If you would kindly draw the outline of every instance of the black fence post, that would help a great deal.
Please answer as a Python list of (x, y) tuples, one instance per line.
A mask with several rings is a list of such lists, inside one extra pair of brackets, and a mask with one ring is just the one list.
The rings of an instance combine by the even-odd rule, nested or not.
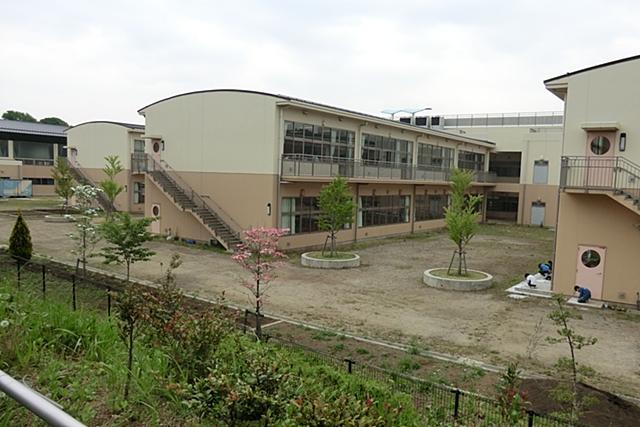
[(353, 364), (356, 363), (352, 360), (348, 358), (344, 359), (344, 360), (347, 364), (347, 370), (350, 375), (353, 371)]
[(108, 287), (107, 292), (107, 305), (108, 317), (111, 317), (111, 289), (112, 288)]
[(455, 392), (454, 409), (454, 418), (458, 418), (459, 416), (459, 411), (460, 397), (461, 393), (459, 389), (455, 389), (454, 394)]
[(43, 263), (42, 268), (42, 296), (44, 300), (46, 297), (46, 267)]
[(528, 418), (528, 427), (533, 427), (534, 425), (534, 417), (535, 415), (533, 411), (529, 410), (528, 412), (527, 410)]
[(76, 311), (76, 276), (74, 273), (72, 276), (72, 303), (73, 311)]

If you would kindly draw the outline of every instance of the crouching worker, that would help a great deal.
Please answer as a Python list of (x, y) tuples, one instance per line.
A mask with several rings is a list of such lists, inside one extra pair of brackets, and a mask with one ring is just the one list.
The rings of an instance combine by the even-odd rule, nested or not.
[(536, 288), (536, 277), (533, 275), (526, 273), (524, 275), (525, 281), (530, 288)]
[(581, 287), (576, 285), (575, 287), (574, 285), (574, 289), (578, 294), (578, 298), (577, 302), (580, 303), (584, 303), (588, 302), (591, 297), (591, 293), (589, 289), (585, 287)]
[(552, 261), (548, 261), (545, 263), (540, 263), (538, 266), (538, 270), (541, 275), (547, 280), (551, 280), (552, 266)]

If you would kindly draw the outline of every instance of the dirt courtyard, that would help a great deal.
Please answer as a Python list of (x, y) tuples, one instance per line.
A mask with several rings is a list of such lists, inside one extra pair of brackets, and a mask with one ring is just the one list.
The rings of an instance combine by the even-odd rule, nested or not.
[[(298, 254), (292, 253), (289, 261), (278, 270), (278, 277), (270, 287), (265, 307), (267, 312), (358, 335), (395, 342), (412, 343), (423, 349), (449, 353), (500, 365), (509, 360), (519, 359), (526, 370), (546, 373), (559, 356), (566, 356), (566, 346), (546, 343), (544, 337), (555, 335), (555, 327), (546, 317), (553, 308), (550, 301), (539, 299), (512, 300), (502, 290), (518, 280), (524, 272), (535, 270), (537, 263), (551, 257), (554, 232), (544, 229), (496, 225), (483, 227), (471, 244), (467, 255), (470, 268), (486, 271), (494, 275), (496, 284), (492, 290), (474, 293), (458, 293), (428, 288), (421, 283), (423, 270), (448, 265), (453, 248), (445, 233), (440, 232), (361, 244), (356, 248), (362, 259), (362, 268), (328, 272), (300, 267)], [(608, 390), (640, 397), (640, 315), (581, 309), (582, 319), (574, 323), (578, 333), (598, 337), (598, 344), (578, 352), (579, 360), (597, 371), (596, 383)], [(224, 292), (228, 301), (238, 305), (249, 305), (248, 293), (239, 283), (246, 275), (226, 254), (154, 240), (149, 246), (157, 253), (150, 262), (132, 265), (132, 276), (154, 281), (161, 275), (160, 262), (166, 263), (174, 251), (181, 254), (184, 263), (177, 273), (179, 285), (189, 292), (214, 299)], [(27, 218), (36, 252), (57, 259), (72, 261), (71, 242), (67, 235), (74, 230), (74, 224), (46, 224), (40, 216)], [(6, 243), (15, 218), (7, 214), (0, 214), (0, 240)], [(123, 271), (119, 266), (103, 266), (97, 257), (90, 264), (112, 271)], [(541, 332), (534, 334), (536, 323), (542, 319)]]

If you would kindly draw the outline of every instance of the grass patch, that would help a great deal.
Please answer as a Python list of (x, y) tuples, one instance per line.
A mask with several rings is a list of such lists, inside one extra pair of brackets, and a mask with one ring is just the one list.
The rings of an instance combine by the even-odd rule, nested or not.
[(308, 254), (309, 257), (317, 259), (330, 260), (342, 260), (353, 259), (355, 258), (355, 254), (348, 252), (336, 252), (332, 257), (328, 251), (323, 255), (321, 251), (316, 251), (310, 252)]
[(45, 209), (60, 209), (62, 206), (62, 200), (57, 197), (36, 197), (32, 198), (16, 198), (0, 199), (0, 211), (9, 211), (24, 210), (22, 211)]
[(446, 269), (436, 269), (429, 273), (437, 277), (454, 279), (461, 280), (476, 280), (483, 279), (488, 277), (486, 274), (478, 272), (472, 271), (468, 271), (467, 275), (448, 274)]

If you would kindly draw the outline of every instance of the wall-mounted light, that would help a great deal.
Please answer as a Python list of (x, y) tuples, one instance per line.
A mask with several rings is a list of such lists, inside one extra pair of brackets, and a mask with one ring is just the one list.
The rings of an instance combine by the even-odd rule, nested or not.
[(267, 216), (271, 216), (272, 212), (272, 205), (270, 202), (266, 204), (266, 210)]
[(622, 152), (626, 150), (627, 135), (626, 132), (624, 132), (620, 134), (619, 145), (619, 152), (620, 150)]

